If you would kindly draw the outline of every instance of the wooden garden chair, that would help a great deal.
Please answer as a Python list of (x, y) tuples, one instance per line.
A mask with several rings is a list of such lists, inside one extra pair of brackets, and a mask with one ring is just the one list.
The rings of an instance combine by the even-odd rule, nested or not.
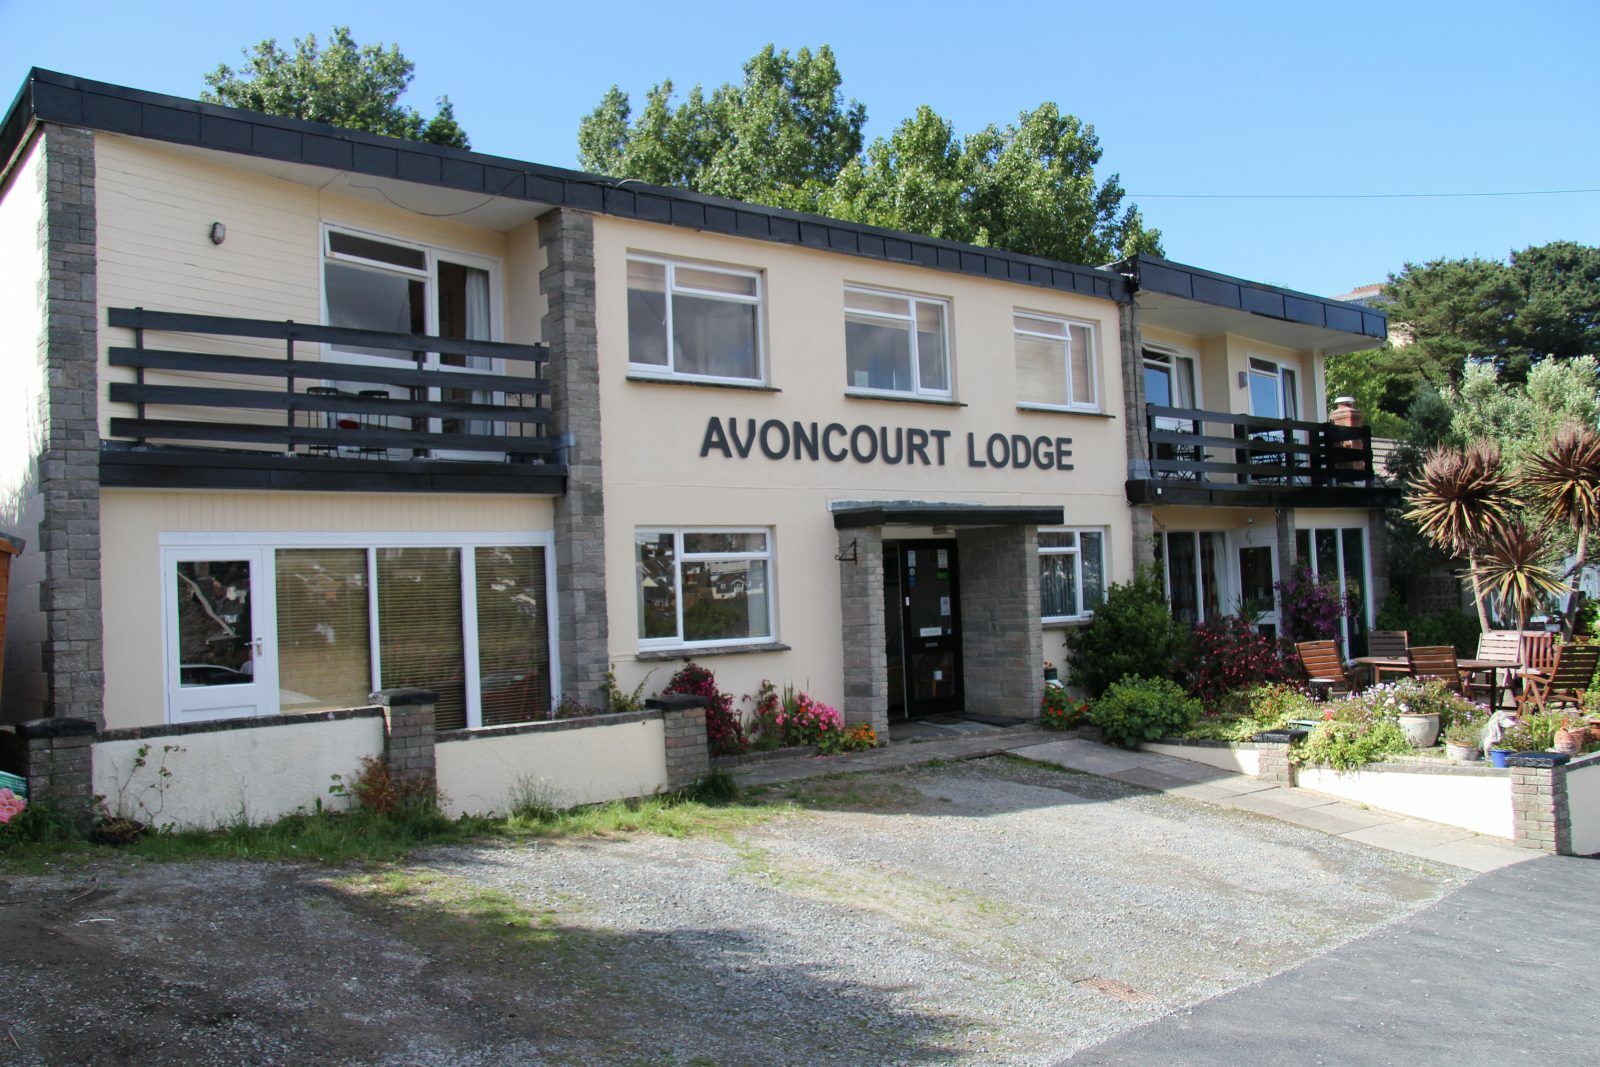
[(1553, 663), (1546, 674), (1527, 674), (1523, 691), (1518, 697), (1517, 710), (1519, 715), (1524, 714), (1524, 708), (1531, 705), (1539, 713), (1546, 713), (1554, 706), (1568, 705), (1581, 710), (1596, 670), (1600, 663), (1600, 645), (1582, 644), (1566, 644), (1557, 647)]
[[(1409, 645), (1409, 631), (1390, 631), (1374, 630), (1367, 635), (1368, 656), (1405, 660)], [(1368, 668), (1372, 683), (1382, 682), (1384, 673), (1402, 674), (1410, 672), (1408, 667), (1372, 665)]]
[(1337, 642), (1329, 640), (1296, 643), (1295, 649), (1308, 687), (1319, 699), (1325, 700), (1336, 694), (1348, 694), (1352, 688)]
[(1407, 655), (1413, 677), (1419, 680), (1438, 679), (1456, 693), (1464, 695), (1463, 677), (1454, 646), (1420, 646), (1408, 648)]
[(1489, 631), (1480, 634), (1475, 659), (1497, 661), (1505, 664), (1504, 668), (1480, 668), (1467, 672), (1466, 695), (1471, 696), (1482, 693), (1491, 701), (1496, 701), (1500, 693), (1510, 691), (1510, 684), (1514, 671), (1521, 666), (1523, 635), (1517, 631)]

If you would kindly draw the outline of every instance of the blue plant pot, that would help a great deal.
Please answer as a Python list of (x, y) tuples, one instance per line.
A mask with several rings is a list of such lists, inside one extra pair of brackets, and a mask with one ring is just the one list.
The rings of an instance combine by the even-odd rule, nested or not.
[(1500, 768), (1504, 768), (1508, 767), (1507, 759), (1514, 754), (1510, 750), (1490, 749), (1489, 756), (1491, 766)]

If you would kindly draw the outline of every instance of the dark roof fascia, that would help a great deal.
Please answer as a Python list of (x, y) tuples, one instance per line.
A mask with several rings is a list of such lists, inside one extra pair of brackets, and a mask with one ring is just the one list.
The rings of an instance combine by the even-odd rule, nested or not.
[(677, 226), (1042, 287), (1121, 302), (1130, 300), (1124, 280), (1113, 271), (1061, 262), (647, 184), (241, 110), (94, 81), (34, 67), (0, 131), (0, 160), (8, 160), (20, 145), (22, 132), (35, 120), (397, 180), (485, 195), (545, 203), (618, 217)]
[(970, 527), (1035, 525), (1056, 526), (1064, 523), (1063, 507), (1037, 506), (939, 504), (899, 501), (839, 507), (833, 513), (835, 529), (852, 529), (886, 525)]
[(1146, 290), (1276, 319), (1335, 330), (1380, 341), (1387, 337), (1387, 317), (1384, 312), (1358, 304), (1335, 300), (1229, 276), (1142, 253), (1115, 263), (1109, 267), (1128, 279), (1136, 290)]

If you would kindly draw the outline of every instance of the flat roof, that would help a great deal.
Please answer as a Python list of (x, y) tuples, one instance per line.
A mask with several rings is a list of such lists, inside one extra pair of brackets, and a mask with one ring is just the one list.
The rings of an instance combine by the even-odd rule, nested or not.
[[(1150, 306), (1157, 310), (1173, 306), (1171, 301), (1152, 300), (1139, 294), (1155, 294), (1222, 310), (1207, 327), (1212, 333), (1226, 332), (1229, 320), (1249, 324), (1251, 315), (1292, 326), (1291, 347), (1336, 347), (1347, 334), (1344, 348), (1357, 339), (1381, 343), (1387, 336), (1387, 317), (1382, 311), (1360, 304), (1336, 300), (1229, 276), (1144, 253), (1115, 263), (1110, 267), (1128, 279), (1140, 308)], [(1331, 333), (1330, 344), (1314, 342), (1320, 331)], [(1158, 321), (1153, 324), (1182, 329), (1182, 325)], [(1194, 311), (1190, 311), (1190, 321), (1203, 321)], [(1374, 347), (1369, 342), (1355, 347)]]
[(1130, 300), (1125, 280), (1113, 271), (983, 247), (615, 178), (200, 102), (32, 68), (0, 127), (0, 183), (34, 122), (50, 122), (287, 163), (312, 166), (488, 196), (573, 208), (617, 217), (683, 227), (1053, 289), (1121, 302)]

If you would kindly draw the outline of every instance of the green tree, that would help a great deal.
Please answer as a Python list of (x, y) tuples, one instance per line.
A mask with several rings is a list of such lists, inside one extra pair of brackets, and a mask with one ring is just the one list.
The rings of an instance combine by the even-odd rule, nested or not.
[(275, 39), (268, 38), (243, 51), (246, 62), (238, 71), (224, 63), (203, 77), (208, 88), (201, 95), (204, 101), (455, 148), (470, 148), (468, 137), (456, 120), (448, 97), (437, 98), (438, 112), (430, 119), (399, 102), (412, 80), (415, 66), (393, 45), (356, 45), (347, 26), (335, 26), (324, 50), (313, 33), (295, 40), (292, 53), (280, 48)]
[(1146, 228), (1137, 207), (1123, 204), (1125, 194), (1116, 175), (1098, 183), (1093, 172), (1102, 155), (1093, 127), (1047, 103), (1021, 115), (1016, 125), (990, 126), (963, 138), (937, 113), (925, 106), (862, 151), (865, 107), (841, 94), (842, 79), (830, 48), (801, 49), (794, 57), (769, 45), (744, 65), (744, 82), (707, 93), (697, 85), (675, 106), (671, 81), (654, 85), (636, 119), (628, 95), (613, 87), (579, 126), (580, 164), (601, 173), (1074, 262), (1100, 263), (1139, 252), (1160, 252), (1160, 232)]
[(816, 206), (821, 214), (1072, 262), (1099, 264), (1139, 252), (1160, 252), (1160, 231), (1146, 229), (1137, 206), (1123, 207), (1124, 192), (1116, 175), (1097, 185), (1094, 170), (1102, 155), (1094, 128), (1048, 102), (1020, 115), (1016, 125), (990, 126), (958, 139), (951, 124), (924, 105), (887, 138), (874, 141), (863, 158), (850, 164)]
[(742, 84), (725, 84), (708, 95), (697, 84), (680, 104), (673, 105), (674, 85), (669, 79), (650, 88), (641, 114), (633, 121), (630, 98), (614, 85), (579, 126), (579, 164), (591, 171), (780, 207), (811, 210), (824, 189), (861, 150), (865, 108), (858, 101), (845, 101), (839, 89), (842, 81), (831, 49), (824, 44), (814, 53), (803, 47), (793, 56), (770, 45), (745, 63)]
[(1466, 367), (1461, 387), (1445, 387), (1444, 398), (1451, 411), (1450, 438), (1459, 444), (1479, 439), (1497, 441), (1509, 462), (1517, 463), (1548, 448), (1558, 431), (1569, 425), (1593, 428), (1600, 424), (1600, 366), (1592, 355), (1561, 362), (1543, 361), (1531, 368), (1524, 383), (1513, 382), (1492, 365), (1476, 362)]
[(1510, 271), (1523, 302), (1516, 318), (1515, 339), (1533, 361), (1543, 358), (1565, 360), (1587, 355), (1600, 355), (1600, 249), (1562, 240), (1512, 253)]

